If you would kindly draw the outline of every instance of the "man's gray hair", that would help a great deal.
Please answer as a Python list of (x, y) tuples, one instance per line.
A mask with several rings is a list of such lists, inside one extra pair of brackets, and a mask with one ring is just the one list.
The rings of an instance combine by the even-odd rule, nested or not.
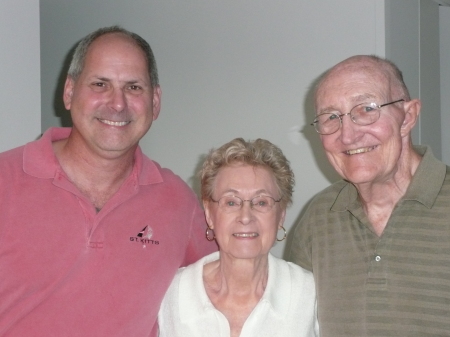
[(78, 44), (75, 50), (69, 67), (68, 74), (72, 79), (76, 80), (82, 72), (88, 50), (92, 43), (98, 38), (104, 35), (116, 33), (122, 34), (132, 39), (137, 46), (143, 51), (147, 62), (147, 66), (152, 87), (155, 87), (159, 85), (157, 67), (155, 58), (151, 48), (147, 41), (137, 34), (129, 31), (119, 26), (113, 26), (101, 28), (85, 36)]

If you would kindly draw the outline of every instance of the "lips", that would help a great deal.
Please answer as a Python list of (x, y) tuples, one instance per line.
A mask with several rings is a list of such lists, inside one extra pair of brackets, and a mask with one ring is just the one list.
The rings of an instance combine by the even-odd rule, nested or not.
[(349, 150), (348, 150), (344, 152), (348, 155), (351, 155), (365, 153), (369, 152), (375, 149), (377, 147), (375, 146), (370, 146), (372, 147), (357, 148), (359, 149)]
[(106, 124), (111, 126), (115, 126), (119, 127), (124, 126), (130, 123), (130, 121), (114, 121), (103, 119), (98, 118), (98, 119), (101, 123)]
[(251, 238), (259, 236), (259, 234), (257, 233), (234, 233), (233, 236), (240, 238)]

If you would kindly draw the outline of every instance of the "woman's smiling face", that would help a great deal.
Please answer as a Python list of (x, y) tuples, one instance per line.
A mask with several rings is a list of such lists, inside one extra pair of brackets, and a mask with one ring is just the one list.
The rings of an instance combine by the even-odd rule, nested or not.
[[(275, 241), (278, 229), (284, 224), (285, 212), (278, 201), (267, 213), (262, 213), (252, 208), (249, 201), (245, 201), (241, 209), (228, 213), (221, 208), (217, 202), (207, 200), (204, 204), (208, 224), (214, 231), (221, 252), (240, 259), (249, 259), (267, 256)], [(225, 196), (235, 195), (243, 200), (250, 200), (259, 195), (269, 196), (276, 200), (280, 198), (279, 190), (274, 175), (268, 168), (239, 163), (221, 168), (214, 181), (213, 190), (213, 199), (218, 200)]]

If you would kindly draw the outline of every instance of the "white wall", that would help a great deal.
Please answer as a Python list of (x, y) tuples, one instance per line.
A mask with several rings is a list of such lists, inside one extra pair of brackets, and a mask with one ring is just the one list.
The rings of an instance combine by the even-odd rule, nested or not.
[(441, 123), (442, 145), (442, 160), (448, 165), (450, 165), (450, 7), (445, 7), (441, 6), (439, 9), (440, 35), (440, 59), (441, 71), (440, 75), (441, 91)]
[(39, 136), (41, 131), (40, 71), (39, 4), (37, 0), (0, 0), (0, 39), (2, 45), (0, 49), (0, 100), (2, 104), (0, 111), (0, 152), (7, 150), (33, 140)]
[[(91, 31), (101, 26), (120, 24), (146, 38), (154, 50), (158, 64), (163, 94), (162, 113), (141, 143), (145, 152), (163, 165), (170, 168), (197, 189), (194, 177), (203, 156), (210, 148), (219, 146), (235, 137), (242, 137), (246, 139), (265, 138), (280, 146), (291, 162), (296, 176), (296, 186), (293, 206), (288, 212), (285, 226), (288, 231), (299, 217), (310, 198), (336, 178), (323, 156), (318, 137), (308, 124), (314, 116), (311, 99), (311, 87), (322, 72), (337, 62), (354, 54), (384, 54), (383, 3), (378, 0), (352, 0), (286, 1), (281, 3), (269, 0), (241, 1), (182, 1), (174, 0), (158, 1), (136, 0), (130, 3), (94, 0), (89, 2), (62, 0), (41, 0), (43, 104), (43, 126), (59, 125), (61, 119), (51, 110), (60, 100), (57, 82), (65, 58), (76, 41)], [(274, 247), (273, 252), (281, 257), (285, 242)]]
[[(294, 197), (294, 205), (288, 212), (285, 228), (289, 231), (312, 196), (336, 178), (325, 159), (316, 134), (308, 124), (314, 116), (311, 103), (311, 86), (320, 74), (335, 63), (354, 54), (384, 54), (384, 2), (379, 0), (343, 0), (289, 1), (277, 2), (269, 0), (241, 1), (206, 1), (198, 0), (184, 1), (172, 0), (158, 1), (136, 0), (132, 2), (48, 0), (41, 0), (43, 104), (43, 126), (59, 125), (61, 112), (55, 115), (52, 109), (60, 99), (57, 83), (63, 63), (71, 47), (84, 35), (101, 26), (119, 24), (140, 34), (150, 42), (157, 58), (163, 94), (162, 113), (141, 143), (145, 152), (163, 165), (170, 168), (197, 189), (194, 177), (203, 156), (210, 148), (219, 146), (235, 137), (242, 137), (246, 139), (265, 138), (280, 146), (293, 165), (297, 182)], [(273, 252), (281, 257), (285, 242), (274, 247)]]

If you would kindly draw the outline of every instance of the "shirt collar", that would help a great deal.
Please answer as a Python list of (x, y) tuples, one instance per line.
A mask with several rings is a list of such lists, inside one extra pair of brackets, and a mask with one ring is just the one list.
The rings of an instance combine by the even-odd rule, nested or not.
[[(25, 173), (38, 178), (54, 178), (58, 172), (61, 172), (61, 168), (53, 150), (52, 142), (68, 138), (72, 128), (60, 128), (52, 127), (47, 130), (39, 140), (26, 144), (24, 148), (23, 159), (23, 168)], [(163, 181), (161, 173), (161, 167), (143, 154), (141, 148), (138, 146), (135, 152), (135, 161), (132, 173), (138, 180), (139, 185), (146, 185), (159, 183)]]
[(31, 142), (25, 145), (23, 156), (23, 168), (25, 173), (38, 178), (53, 178), (57, 172), (61, 169), (58, 161), (53, 151), (52, 142), (63, 139), (68, 138), (72, 128), (49, 128), (39, 140)]
[[(189, 303), (189, 305), (180, 305), (179, 309), (181, 322), (195, 319), (208, 310), (216, 310), (207, 295), (204, 287), (203, 278), (203, 266), (208, 263), (219, 259), (221, 252), (215, 252), (197, 261), (182, 272), (179, 287), (180, 304), (184, 304)], [(289, 306), (285, 304), (289, 301), (291, 294), (292, 282), (289, 267), (286, 263), (278, 263), (277, 259), (270, 252), (268, 257), (269, 271), (269, 275), (266, 288), (261, 300), (268, 303), (275, 314), (285, 317), (288, 314)]]
[(267, 285), (265, 291), (261, 300), (269, 302), (275, 314), (284, 317), (288, 316), (289, 305), (287, 305), (292, 293), (292, 280), (287, 263), (278, 263), (277, 259), (270, 252), (268, 257), (269, 273)]
[(403, 199), (406, 200), (414, 200), (421, 203), (428, 208), (432, 208), (438, 196), (445, 178), (447, 168), (445, 164), (434, 157), (431, 149), (427, 146), (417, 146), (415, 148), (418, 153), (423, 156), (423, 157), (414, 175), (410, 185)]

